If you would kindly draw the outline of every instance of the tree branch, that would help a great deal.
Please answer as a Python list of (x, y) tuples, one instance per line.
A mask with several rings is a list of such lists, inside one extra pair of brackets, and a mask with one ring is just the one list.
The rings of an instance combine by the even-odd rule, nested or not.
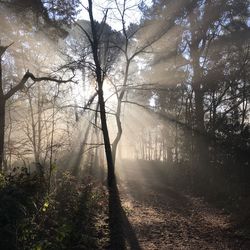
[(19, 83), (12, 88), (4, 95), (4, 99), (7, 100), (15, 94), (15, 93), (23, 88), (24, 88), (26, 82), (30, 79), (31, 79), (35, 82), (46, 81), (50, 81), (58, 83), (64, 83), (72, 81), (72, 79), (75, 77), (73, 76), (67, 80), (57, 79), (53, 77), (36, 77), (31, 73), (28, 71), (27, 71), (22, 78)]

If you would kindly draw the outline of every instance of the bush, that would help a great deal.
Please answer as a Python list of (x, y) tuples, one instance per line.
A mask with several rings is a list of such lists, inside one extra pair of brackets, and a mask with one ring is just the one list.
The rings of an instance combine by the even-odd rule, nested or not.
[(103, 224), (101, 228), (98, 226), (99, 214), (102, 214), (102, 220), (105, 221), (105, 209), (103, 209), (103, 205), (106, 200), (106, 193), (98, 187), (89, 179), (84, 182), (80, 182), (68, 172), (63, 173), (61, 178), (57, 180), (57, 187), (49, 196), (46, 192), (46, 188), (43, 180), (36, 175), (29, 175), (25, 169), (21, 169), (7, 176), (1, 176), (0, 181), (0, 249), (12, 250), (19, 249), (34, 249), (38, 250), (45, 249), (103, 249), (103, 244), (107, 244), (108, 239), (102, 239), (107, 237), (107, 225)]

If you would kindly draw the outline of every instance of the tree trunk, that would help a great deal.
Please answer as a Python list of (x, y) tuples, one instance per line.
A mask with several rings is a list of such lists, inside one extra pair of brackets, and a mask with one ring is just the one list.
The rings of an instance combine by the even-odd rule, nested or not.
[(2, 71), (2, 54), (0, 57), (0, 171), (1, 173), (3, 169), (4, 153), (4, 142), (5, 118), (5, 104), (6, 102), (3, 90), (3, 86)]
[(105, 104), (104, 100), (103, 93), (102, 89), (99, 89), (98, 92), (98, 96), (100, 108), (100, 113), (102, 129), (103, 136), (105, 148), (106, 157), (108, 168), (108, 185), (111, 187), (114, 180), (115, 175), (114, 166), (112, 155), (111, 147), (110, 143), (110, 139), (107, 124), (106, 115)]
[[(193, 70), (192, 85), (194, 91), (195, 113), (195, 123), (197, 132), (196, 139), (197, 164), (199, 167), (204, 165), (208, 163), (208, 147), (205, 136), (204, 137), (205, 132), (204, 117), (204, 91), (202, 88), (202, 84), (203, 70), (200, 64), (200, 60), (202, 52), (199, 46), (202, 39), (201, 34), (198, 35), (196, 27), (197, 27), (198, 17), (196, 12), (192, 11), (190, 15), (190, 20), (191, 42), (190, 47), (191, 65)], [(194, 1), (193, 9), (197, 8)]]
[(98, 49), (99, 44), (99, 40), (98, 35), (96, 29), (96, 25), (93, 16), (93, 7), (92, 0), (88, 0), (89, 6), (88, 10), (91, 26), (92, 36), (92, 40), (90, 39), (91, 46), (95, 65), (95, 73), (98, 89), (98, 99), (100, 107), (100, 114), (102, 130), (104, 142), (106, 158), (107, 162), (108, 170), (108, 186), (112, 188), (112, 185), (115, 180), (115, 176), (114, 165), (112, 157), (112, 152), (110, 143), (110, 139), (107, 125), (106, 114), (105, 103), (103, 93), (103, 84), (104, 78), (103, 71), (101, 67), (101, 61), (98, 55), (99, 47)]
[(39, 172), (41, 167), (40, 162), (40, 156), (37, 150), (37, 144), (38, 142), (37, 137), (37, 133), (35, 117), (35, 113), (33, 107), (32, 99), (30, 94), (28, 91), (27, 93), (29, 104), (31, 120), (31, 124), (32, 134), (31, 141), (33, 148), (33, 152), (34, 156), (35, 164), (37, 168), (38, 173)]
[(170, 165), (172, 165), (173, 161), (173, 155), (172, 148), (171, 147), (167, 147), (167, 163)]
[(116, 155), (118, 144), (121, 138), (123, 132), (122, 128), (121, 119), (121, 112), (122, 102), (125, 92), (126, 89), (125, 88), (127, 84), (129, 68), (130, 64), (130, 59), (129, 61), (126, 57), (126, 68), (125, 68), (123, 84), (121, 92), (119, 96), (118, 95), (118, 100), (116, 114), (115, 118), (116, 116), (117, 131), (118, 129), (116, 137), (113, 142), (112, 147), (112, 153), (114, 164), (115, 166)]
[[(122, 134), (122, 127), (120, 119), (120, 111), (116, 113), (116, 121), (118, 130), (115, 140), (113, 141), (112, 148), (112, 152), (113, 162), (115, 166), (116, 156), (116, 155), (118, 144), (121, 138)], [(119, 104), (118, 105), (119, 107)]]
[(204, 92), (201, 88), (202, 74), (202, 70), (200, 66), (199, 59), (200, 57), (198, 51), (198, 41), (193, 41), (193, 43), (190, 49), (192, 60), (193, 75), (192, 84), (194, 92), (195, 109), (195, 113), (196, 127), (198, 131), (202, 133), (205, 129), (204, 124), (204, 110), (203, 106)]
[(0, 171), (4, 170), (3, 169), (4, 153), (4, 139), (5, 123), (5, 100), (3, 96), (0, 96)]

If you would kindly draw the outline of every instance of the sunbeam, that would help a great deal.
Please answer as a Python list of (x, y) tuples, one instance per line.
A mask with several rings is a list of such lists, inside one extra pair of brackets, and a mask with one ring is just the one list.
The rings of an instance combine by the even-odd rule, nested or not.
[(222, 1), (218, 0), (48, 0), (27, 1), (23, 0), (0, 1), (0, 232), (0, 249), (8, 250), (31, 249), (41, 250), (52, 249), (105, 249), (118, 250), (133, 249), (137, 250), (170, 249), (250, 249), (249, 231), (250, 227), (250, 167), (250, 104), (250, 71), (249, 62), (250, 42), (249, 2), (245, 0)]

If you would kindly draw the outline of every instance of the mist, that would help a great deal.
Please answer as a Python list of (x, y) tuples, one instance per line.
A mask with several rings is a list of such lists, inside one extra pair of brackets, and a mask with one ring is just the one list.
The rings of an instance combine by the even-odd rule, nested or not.
[(207, 249), (249, 249), (250, 208), (249, 107), (250, 96), (249, 73), (249, 10), (248, 1), (160, 1), (115, 1), (52, 1), (32, 1), (13, 0), (0, 2), (0, 118), (0, 221), (0, 249)]

